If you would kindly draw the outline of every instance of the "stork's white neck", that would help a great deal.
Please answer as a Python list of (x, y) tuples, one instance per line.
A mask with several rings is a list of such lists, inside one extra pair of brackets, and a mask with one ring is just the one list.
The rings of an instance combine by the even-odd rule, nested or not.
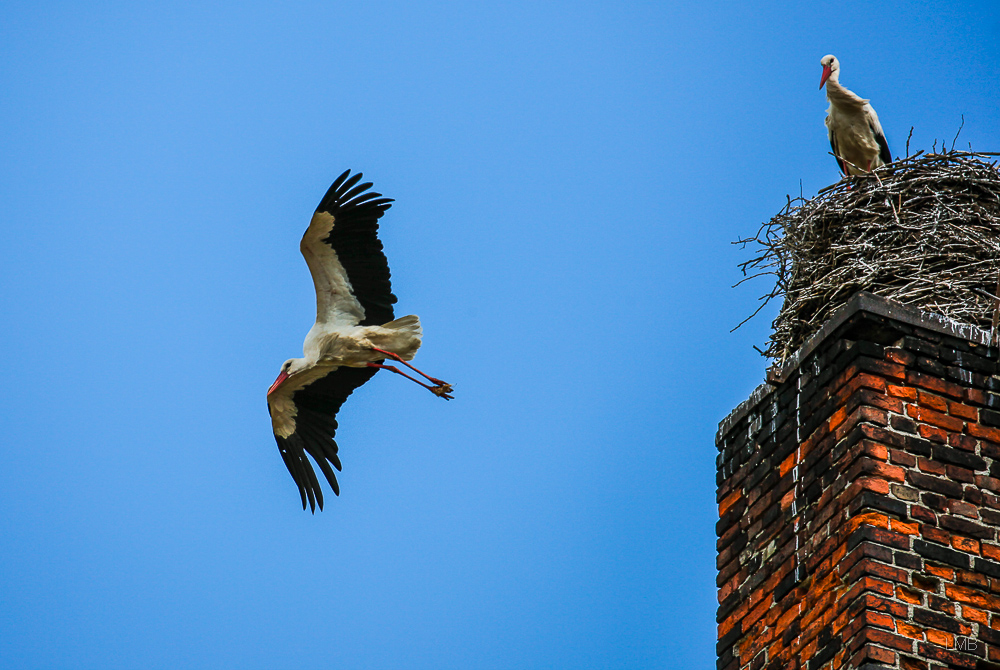
[(827, 97), (831, 104), (843, 108), (852, 108), (857, 109), (862, 107), (869, 102), (843, 86), (839, 82), (839, 76), (840, 70), (839, 69), (832, 71), (826, 82)]

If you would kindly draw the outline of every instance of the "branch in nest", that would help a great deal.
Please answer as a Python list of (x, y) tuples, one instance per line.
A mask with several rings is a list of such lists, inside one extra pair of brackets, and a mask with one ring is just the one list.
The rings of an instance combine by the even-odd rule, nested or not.
[(1000, 269), (1000, 177), (994, 157), (1000, 153), (953, 151), (941, 153), (917, 153), (878, 169), (876, 176), (850, 177), (820, 191), (812, 200), (788, 197), (785, 206), (775, 217), (760, 226), (756, 235), (735, 242), (753, 251), (753, 258), (738, 265), (745, 277), (735, 286), (764, 275), (775, 275), (775, 284), (752, 315), (737, 325), (738, 329), (777, 296), (785, 299), (777, 319), (765, 354), (778, 359), (795, 350), (858, 290), (866, 290), (974, 325), (990, 327), (993, 315), (992, 301), (987, 301), (981, 293), (995, 288), (991, 284)]

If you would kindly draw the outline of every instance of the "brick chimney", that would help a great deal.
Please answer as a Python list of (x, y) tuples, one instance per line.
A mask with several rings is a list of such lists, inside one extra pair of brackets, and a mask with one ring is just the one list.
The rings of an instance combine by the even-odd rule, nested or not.
[(772, 670), (1000, 668), (1000, 383), (996, 348), (989, 348), (989, 333), (861, 292), (839, 311), (804, 346), (722, 422), (718, 433), (718, 667), (723, 670)]

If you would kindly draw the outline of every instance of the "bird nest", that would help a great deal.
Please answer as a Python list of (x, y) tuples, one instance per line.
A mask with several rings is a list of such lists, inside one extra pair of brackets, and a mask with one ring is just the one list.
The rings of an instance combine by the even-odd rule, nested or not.
[(746, 280), (773, 274), (776, 282), (750, 319), (775, 297), (785, 299), (763, 355), (781, 362), (795, 351), (858, 291), (865, 291), (986, 329), (992, 327), (1000, 281), (1000, 175), (994, 153), (945, 152), (915, 155), (892, 163), (867, 176), (844, 180), (824, 190), (811, 200), (790, 198), (782, 211), (761, 227), (756, 235), (736, 242), (754, 251), (755, 257), (739, 265)]

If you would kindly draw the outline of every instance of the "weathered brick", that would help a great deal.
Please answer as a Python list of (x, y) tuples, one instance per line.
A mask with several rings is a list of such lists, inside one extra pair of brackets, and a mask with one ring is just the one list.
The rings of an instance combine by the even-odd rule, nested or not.
[(931, 491), (952, 498), (961, 499), (962, 495), (962, 488), (959, 484), (943, 479), (927, 475), (914, 471), (907, 472), (907, 479), (910, 484), (918, 488)]
[(968, 423), (967, 426), (968, 431), (972, 436), (983, 439), (989, 440), (996, 443), (1000, 442), (1000, 428), (989, 427), (975, 423)]
[(957, 402), (948, 402), (947, 408), (947, 412), (966, 421), (977, 421), (979, 417), (979, 411), (977, 408)]
[(913, 607), (913, 621), (918, 624), (929, 628), (933, 628), (950, 632), (954, 634), (968, 634), (972, 631), (969, 626), (960, 622), (949, 616), (923, 608)]
[(718, 438), (718, 661), (719, 670), (834, 670), (891, 666), (903, 670), (973, 667), (993, 653), (1000, 670), (1000, 629), (995, 644), (981, 644), (980, 657), (953, 649), (956, 638), (1000, 627), (1000, 376), (993, 380), (997, 364), (968, 342), (919, 324), (861, 310), (837, 327), (801, 362), (784, 371), (785, 377), (728, 420)]
[(995, 612), (1000, 612), (1000, 597), (990, 594), (984, 593), (980, 590), (964, 586), (949, 584), (945, 584), (945, 594), (951, 599), (958, 602), (972, 605), (981, 609), (988, 609)]
[(946, 547), (930, 543), (920, 539), (913, 540), (913, 548), (917, 553), (926, 558), (959, 568), (968, 569), (970, 566), (970, 557), (965, 554)]
[(939, 525), (943, 528), (959, 533), (966, 536), (987, 540), (993, 540), (996, 536), (996, 531), (991, 528), (975, 522), (963, 517), (948, 515), (940, 515), (938, 518)]

